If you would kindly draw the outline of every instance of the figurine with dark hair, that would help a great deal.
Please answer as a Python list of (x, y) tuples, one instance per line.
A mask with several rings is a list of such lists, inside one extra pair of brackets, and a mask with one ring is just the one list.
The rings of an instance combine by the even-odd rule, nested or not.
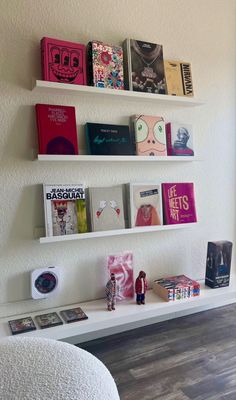
[(108, 311), (110, 311), (115, 310), (116, 300), (116, 298), (118, 294), (119, 288), (114, 273), (110, 273), (110, 278), (106, 285), (106, 291), (107, 305)]
[(143, 304), (145, 304), (145, 295), (147, 288), (146, 274), (144, 271), (140, 271), (135, 283), (136, 301), (138, 305)]

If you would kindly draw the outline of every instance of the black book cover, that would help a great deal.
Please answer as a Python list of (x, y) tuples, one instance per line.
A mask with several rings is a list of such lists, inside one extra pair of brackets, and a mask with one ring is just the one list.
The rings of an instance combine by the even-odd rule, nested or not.
[(123, 125), (113, 125), (93, 123), (86, 123), (86, 138), (88, 153), (92, 155), (134, 155), (134, 141), (130, 132), (129, 126)]

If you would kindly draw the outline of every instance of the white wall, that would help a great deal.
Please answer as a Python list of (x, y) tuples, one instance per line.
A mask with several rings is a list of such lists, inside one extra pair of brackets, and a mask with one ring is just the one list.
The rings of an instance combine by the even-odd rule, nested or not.
[[(0, 145), (1, 222), (0, 227), (0, 315), (10, 315), (72, 303), (103, 296), (103, 286), (106, 280), (104, 261), (106, 254), (129, 249), (134, 251), (136, 270), (145, 269), (150, 282), (163, 274), (177, 274), (183, 272), (195, 278), (204, 278), (207, 241), (225, 239), (234, 241), (235, 237), (235, 47), (235, 0), (229, 0), (120, 0), (116, 2), (109, 0), (0, 0), (1, 81), (0, 86), (1, 126)], [(47, 36), (86, 43), (93, 38), (119, 45), (127, 37), (135, 38), (163, 44), (165, 58), (181, 59), (192, 63), (195, 96), (205, 101), (205, 106), (186, 108), (140, 102), (136, 103), (106, 99), (52, 95), (31, 93), (31, 77), (40, 78), (40, 38)], [(66, 183), (83, 182), (88, 186), (103, 185), (156, 179), (167, 181), (195, 181), (199, 224), (194, 228), (183, 230), (79, 241), (40, 245), (34, 236), (35, 228), (44, 226), (42, 191), (41, 183)], [(168, 120), (185, 121), (194, 125), (195, 149), (201, 160), (193, 163), (136, 164), (54, 163), (40, 163), (32, 160), (32, 152), (37, 143), (34, 106), (36, 102), (76, 106), (79, 126), (87, 121), (114, 123), (127, 123), (130, 115), (137, 113), (162, 115)], [(35, 268), (50, 265), (59, 265), (64, 276), (60, 294), (49, 300), (12, 302), (29, 298), (29, 271)], [(83, 142), (81, 129), (79, 139)]]

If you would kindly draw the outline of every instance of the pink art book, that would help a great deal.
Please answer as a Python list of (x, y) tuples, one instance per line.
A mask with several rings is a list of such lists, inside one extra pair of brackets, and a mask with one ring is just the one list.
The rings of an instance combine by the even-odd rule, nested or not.
[(41, 41), (41, 50), (42, 72), (43, 80), (57, 82), (72, 84), (85, 85), (87, 84), (86, 73), (86, 48), (83, 44), (60, 40), (44, 37)]
[(164, 119), (159, 116), (139, 115), (135, 115), (132, 119), (135, 137), (136, 147), (136, 154), (142, 156), (167, 156), (166, 136)]
[(76, 155), (78, 154), (78, 147), (75, 112), (75, 107), (58, 105), (40, 104), (35, 104), (36, 112), (38, 132), (39, 154)]
[(195, 206), (194, 187), (194, 183), (163, 183), (162, 186), (163, 208), (164, 212), (164, 220), (166, 225), (173, 224), (189, 223), (193, 222), (197, 222), (196, 210)]
[(116, 278), (119, 289), (118, 300), (123, 300), (129, 298), (133, 298), (134, 294), (134, 290), (133, 267), (133, 252), (124, 252), (124, 253), (113, 255), (109, 255), (107, 258), (107, 262), (109, 273), (114, 273)]

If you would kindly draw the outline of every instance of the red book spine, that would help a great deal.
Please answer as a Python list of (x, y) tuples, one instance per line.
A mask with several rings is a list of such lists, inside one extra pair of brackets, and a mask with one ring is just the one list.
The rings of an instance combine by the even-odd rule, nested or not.
[(171, 123), (167, 123), (166, 126), (166, 134), (167, 150), (167, 155), (173, 155), (172, 141), (171, 136)]

